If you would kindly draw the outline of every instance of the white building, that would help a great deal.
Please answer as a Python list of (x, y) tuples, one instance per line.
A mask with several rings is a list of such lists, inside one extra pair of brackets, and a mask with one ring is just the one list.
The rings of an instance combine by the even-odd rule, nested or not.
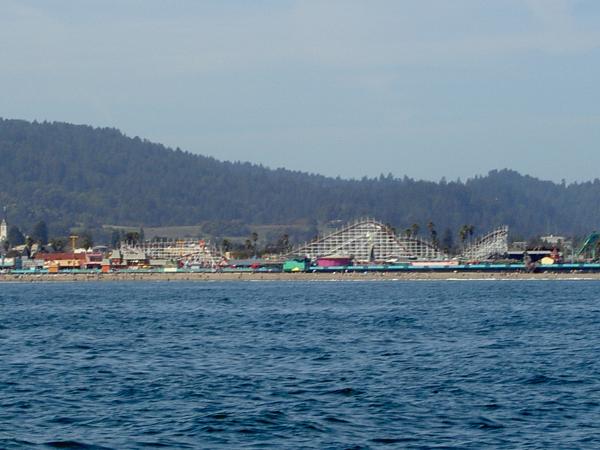
[(541, 236), (540, 239), (544, 242), (550, 245), (557, 246), (559, 246), (565, 243), (565, 237), (563, 236), (556, 236), (551, 234), (547, 236)]
[(4, 218), (0, 224), (0, 242), (4, 241), (7, 239), (8, 235), (8, 229), (7, 224), (5, 219)]

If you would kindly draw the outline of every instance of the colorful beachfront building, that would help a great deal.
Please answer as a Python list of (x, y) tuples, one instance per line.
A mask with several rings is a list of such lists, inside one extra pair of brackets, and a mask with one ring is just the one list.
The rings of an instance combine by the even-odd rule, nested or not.
[(83, 252), (79, 253), (65, 252), (60, 252), (56, 253), (38, 253), (35, 255), (35, 259), (43, 261), (43, 267), (51, 273), (57, 272), (62, 270), (75, 269), (100, 269), (102, 264), (103, 256), (101, 253), (87, 253)]

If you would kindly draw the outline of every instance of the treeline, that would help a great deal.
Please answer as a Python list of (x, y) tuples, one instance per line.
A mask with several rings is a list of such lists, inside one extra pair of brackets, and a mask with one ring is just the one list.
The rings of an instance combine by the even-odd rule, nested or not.
[(76, 248), (92, 248), (94, 244), (94, 239), (92, 230), (72, 228), (72, 233), (66, 236), (50, 236), (46, 222), (42, 220), (36, 223), (30, 230), (21, 228), (14, 224), (9, 226), (7, 232), (7, 237), (0, 242), (1, 248), (5, 253), (12, 248), (24, 245), (30, 251), (35, 243), (39, 251), (47, 248), (56, 251), (73, 250), (72, 244), (75, 243)]
[(173, 150), (137, 137), (131, 138), (114, 129), (45, 122), (41, 123), (0, 119), (0, 204), (8, 207), (9, 222), (28, 229), (41, 220), (47, 221), (52, 235), (68, 235), (71, 228), (98, 229), (105, 224), (140, 226), (192, 225), (200, 223), (268, 224), (325, 223), (334, 220), (348, 221), (363, 216), (371, 216), (391, 225), (401, 232), (413, 224), (435, 223), (442, 242), (446, 230), (452, 230), (453, 237), (464, 224), (472, 224), (479, 233), (501, 224), (508, 224), (516, 236), (527, 237), (547, 233), (583, 235), (600, 225), (600, 180), (571, 184), (543, 181), (508, 170), (493, 171), (486, 175), (464, 181), (428, 182), (386, 175), (358, 180), (347, 180), (280, 169), (274, 170), (248, 163), (223, 162), (177, 149)]

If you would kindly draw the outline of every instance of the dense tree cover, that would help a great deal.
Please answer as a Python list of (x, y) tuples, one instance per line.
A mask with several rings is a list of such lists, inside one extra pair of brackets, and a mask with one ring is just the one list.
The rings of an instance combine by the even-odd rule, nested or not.
[(12, 247), (25, 244), (25, 237), (18, 227), (13, 225), (8, 230), (7, 237), (7, 241), (10, 245)]
[[(543, 181), (508, 170), (497, 171), (462, 182), (432, 182), (386, 176), (356, 180), (347, 180), (280, 169), (274, 170), (248, 163), (219, 161), (215, 159), (165, 147), (137, 137), (131, 138), (114, 129), (45, 122), (41, 123), (0, 119), (0, 205), (7, 205), (10, 222), (30, 231), (40, 220), (48, 223), (51, 235), (67, 235), (70, 228), (96, 229), (103, 224), (143, 226), (191, 225), (207, 221), (224, 226), (246, 224), (280, 224), (324, 222), (335, 220), (345, 221), (364, 216), (372, 216), (396, 228), (431, 237), (447, 246), (461, 239), (458, 233), (465, 224), (473, 226), (477, 234), (501, 224), (508, 224), (516, 234), (526, 237), (542, 233), (584, 234), (600, 225), (600, 180), (567, 185)], [(48, 235), (38, 228), (35, 240), (46, 240)]]
[(31, 235), (33, 241), (38, 243), (44, 245), (48, 243), (48, 229), (46, 224), (43, 220), (36, 223), (33, 228)]

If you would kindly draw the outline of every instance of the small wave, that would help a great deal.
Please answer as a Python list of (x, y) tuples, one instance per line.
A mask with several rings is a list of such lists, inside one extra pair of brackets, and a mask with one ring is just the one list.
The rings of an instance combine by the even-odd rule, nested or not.
[(281, 420), (285, 417), (285, 413), (279, 410), (274, 410), (270, 411), (266, 411), (262, 412), (260, 416), (261, 417), (256, 420), (260, 423), (267, 424), (274, 424)]
[(205, 425), (201, 430), (202, 432), (209, 433), (217, 433), (225, 431), (223, 430), (225, 429), (221, 428), (214, 427), (210, 425)]
[(229, 414), (224, 412), (217, 412), (219, 413), (214, 413), (209, 415), (208, 417), (214, 419), (219, 420), (223, 420), (229, 417)]
[(404, 437), (406, 438), (375, 438), (371, 439), (371, 442), (375, 443), (384, 444), (395, 444), (412, 441), (416, 439), (412, 438), (408, 438)]
[(351, 423), (347, 420), (332, 416), (328, 416), (323, 419), (323, 420), (327, 422), (334, 423), (346, 423), (344, 424)]
[(417, 319), (413, 317), (393, 316), (389, 316), (391, 317), (386, 317), (375, 321), (375, 325), (379, 327), (393, 327), (401, 325), (412, 325), (416, 323)]
[(480, 346), (479, 348), (483, 349), (492, 350), (497, 350), (514, 347), (517, 345), (513, 342), (493, 342), (495, 343), (485, 344)]
[(585, 384), (587, 380), (583, 379), (573, 378), (569, 376), (549, 377), (542, 374), (537, 374), (526, 378), (522, 380), (522, 384), (535, 385), (545, 384), (558, 385), (581, 384)]
[(113, 450), (109, 447), (99, 446), (98, 445), (88, 444), (76, 441), (67, 440), (63, 441), (52, 441), (42, 444), (48, 447), (64, 449), (92, 450)]
[(22, 446), (26, 448), (28, 448), (36, 446), (36, 444), (35, 443), (20, 439), (4, 439), (0, 438), (0, 448), (10, 448), (14, 445)]
[(342, 388), (334, 390), (327, 392), (327, 394), (341, 395), (344, 396), (354, 396), (358, 395), (362, 393), (362, 391), (353, 388), (347, 387), (346, 388)]
[(483, 429), (500, 429), (506, 427), (501, 423), (496, 421), (482, 416), (479, 416), (475, 421), (471, 422), (471, 424), (474, 428)]
[(483, 405), (484, 408), (492, 410), (501, 408), (501, 406), (496, 403), (491, 403)]
[(170, 445), (158, 442), (151, 442), (139, 441), (135, 443), (143, 447), (151, 447), (155, 448), (158, 447), (163, 448), (170, 447)]
[(523, 416), (527, 417), (528, 416), (533, 416), (534, 414), (534, 413), (531, 409), (527, 408), (523, 408), (525, 409), (521, 409), (519, 412), (520, 415)]
[(57, 417), (52, 418), (54, 419), (50, 419), (51, 424), (52, 423), (61, 424), (73, 424), (81, 422), (88, 420), (88, 418), (84, 418), (66, 417), (61, 416)]
[(306, 430), (319, 432), (319, 433), (328, 431), (326, 429), (313, 422), (306, 422), (301, 424), (302, 428)]
[(83, 344), (69, 344), (61, 347), (61, 349), (68, 350), (89, 350), (93, 348), (91, 345)]
[(553, 381), (553, 379), (544, 375), (539, 374), (533, 376), (529, 378), (524, 381), (524, 384), (533, 384), (531, 385), (544, 384), (549, 383)]
[(292, 390), (286, 393), (289, 395), (301, 395), (306, 393), (307, 391), (308, 390), (300, 389), (294, 389), (296, 390)]

